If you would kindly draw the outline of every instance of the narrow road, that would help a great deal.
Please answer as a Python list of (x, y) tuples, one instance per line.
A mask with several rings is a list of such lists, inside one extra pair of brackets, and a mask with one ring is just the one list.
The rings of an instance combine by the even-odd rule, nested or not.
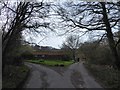
[[(62, 77), (61, 75), (53, 70), (48, 68), (41, 65), (29, 63), (26, 63), (26, 65), (30, 67), (32, 71), (31, 70), (31, 74), (27, 82), (26, 83), (25, 87), (23, 88), (74, 88), (74, 87), (71, 82), (70, 79)], [(44, 74), (44, 75), (41, 74), (45, 73)]]
[[(31, 70), (30, 76), (29, 77), (24, 86), (24, 88), (102, 88), (95, 80), (92, 76), (90, 76), (85, 68), (82, 63), (77, 63), (73, 64), (67, 68), (65, 69), (66, 68), (55, 67), (51, 69), (52, 68), (44, 67), (46, 66), (30, 63), (25, 63)], [(59, 69), (56, 69), (57, 68)], [(61, 70), (62, 69), (64, 70)]]
[[(79, 72), (80, 72), (82, 81), (83, 81), (82, 86), (84, 88), (102, 88), (95, 80), (92, 76), (88, 74), (88, 72), (84, 66), (83, 63), (76, 63), (72, 65), (69, 67), (69, 71), (71, 69), (76, 71)], [(81, 86), (81, 85), (80, 84), (80, 86)]]

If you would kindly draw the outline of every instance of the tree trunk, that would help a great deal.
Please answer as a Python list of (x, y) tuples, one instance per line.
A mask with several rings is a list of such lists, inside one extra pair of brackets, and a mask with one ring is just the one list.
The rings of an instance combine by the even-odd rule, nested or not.
[(107, 36), (109, 44), (109, 46), (111, 50), (115, 61), (114, 62), (115, 65), (117, 69), (120, 69), (120, 60), (118, 55), (117, 50), (115, 46), (115, 42), (113, 36), (112, 29), (111, 29), (109, 20), (107, 14), (105, 4), (105, 2), (101, 2), (102, 7), (103, 11), (103, 21), (106, 27)]
[[(7, 37), (7, 41), (5, 43), (5, 40), (2, 44), (2, 72), (4, 72), (5, 64), (6, 64), (6, 60), (8, 57), (7, 58), (8, 53), (11, 53), (9, 51), (13, 50), (13, 48), (15, 48), (10, 46), (16, 44), (13, 42), (17, 41), (15, 40), (18, 36), (20, 33), (21, 30), (22, 30), (21, 27), (16, 26), (15, 25), (12, 29), (12, 30), (11, 34)], [(17, 30), (18, 27), (18, 30), (20, 30), (20, 31), (18, 31)], [(20, 24), (18, 25), (20, 26)]]
[[(10, 47), (12, 39), (11, 35), (12, 36), (11, 34), (8, 38), (7, 42), (6, 42), (1, 45), (5, 47), (2, 47), (2, 74), (4, 72), (5, 64), (6, 64), (6, 60), (7, 56), (6, 55), (8, 54), (8, 50)], [(13, 35), (13, 32), (12, 33)], [(5, 43), (6, 43), (6, 44), (5, 45)]]
[(76, 63), (76, 54), (75, 56), (76, 52), (75, 54), (75, 49), (72, 50), (73, 59)]

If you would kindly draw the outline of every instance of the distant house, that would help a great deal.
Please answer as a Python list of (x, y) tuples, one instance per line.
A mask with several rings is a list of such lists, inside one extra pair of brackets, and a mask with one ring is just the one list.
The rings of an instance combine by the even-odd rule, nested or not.
[(33, 54), (35, 57), (35, 58), (39, 59), (43, 59), (56, 60), (69, 60), (69, 58), (65, 53), (58, 51), (46, 51), (42, 52), (38, 51), (40, 52), (33, 52)]
[(36, 45), (33, 47), (34, 49), (39, 51), (40, 50), (46, 51), (51, 50), (56, 50), (58, 49), (48, 46), (42, 46)]
[(31, 52), (27, 52), (22, 55), (23, 58), (26, 59), (41, 59), (54, 60), (70, 60), (69, 56), (63, 51), (62, 50), (47, 46), (42, 46), (37, 45), (33, 46), (29, 46), (33, 49)]

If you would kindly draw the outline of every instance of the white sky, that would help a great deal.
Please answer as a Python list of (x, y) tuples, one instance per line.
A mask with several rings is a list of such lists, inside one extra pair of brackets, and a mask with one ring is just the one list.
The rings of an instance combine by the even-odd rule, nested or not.
[[(59, 34), (61, 34), (62, 31), (63, 30), (60, 30), (64, 28), (58, 28), (60, 29), (55, 29), (58, 33), (57, 35), (56, 33), (52, 32), (48, 32), (51, 30), (46, 30), (48, 31), (47, 34), (48, 35), (43, 36), (39, 35), (39, 36), (35, 38), (36, 37), (32, 38), (34, 40), (31, 41), (28, 36), (27, 38), (26, 36), (27, 40), (28, 40), (37, 44), (41, 46), (51, 46), (55, 48), (60, 48), (62, 44), (65, 40), (67, 36), (67, 35), (62, 36), (58, 36), (58, 35)], [(46, 21), (51, 22), (52, 21), (53, 22), (57, 22), (56, 25), (59, 21), (60, 20), (56, 19), (58, 17), (54, 16), (50, 17), (52, 18), (46, 19)], [(43, 0), (44, 2), (52, 2), (57, 3), (55, 2), (60, 3), (61, 3), (67, 0)], [(54, 12), (50, 12), (53, 14), (54, 14)], [(38, 1), (42, 1), (42, 0), (38, 0)], [(58, 31), (61, 31), (60, 33)]]
[[(32, 41), (27, 33), (27, 35), (25, 35), (26, 40), (27, 40), (40, 45), (41, 46), (51, 46), (56, 48), (60, 48), (62, 44), (65, 40), (68, 35), (60, 36), (57, 35), (60, 34), (61, 34), (62, 30), (63, 29), (63, 30), (66, 28), (57, 28), (58, 29), (54, 29), (59, 33), (57, 34), (53, 32), (50, 32), (50, 30), (47, 30), (47, 35), (43, 36), (39, 35), (37, 37), (33, 36), (30, 37), (32, 37)], [(44, 1), (51, 2), (55, 2), (53, 3), (57, 2), (61, 3), (65, 1), (73, 1), (71, 0), (43, 0)], [(60, 20), (56, 19), (56, 17), (53, 17), (49, 19), (46, 19), (46, 21), (51, 22), (55, 22)], [(87, 41), (89, 39), (89, 35), (84, 35), (86, 36), (81, 37), (81, 42)], [(77, 33), (77, 35), (80, 35), (82, 33)], [(81, 1), (79, 0), (72, 0), (75, 1)], [(42, 0), (38, 0), (41, 1), (42, 1)], [(25, 0), (27, 1), (29, 0)]]
[[(55, 28), (55, 30), (56, 30), (58, 34), (57, 34), (53, 32), (48, 32), (51, 30), (47, 29), (46, 32), (47, 30), (47, 35), (43, 36), (40, 35), (37, 37), (32, 36), (32, 40), (28, 37), (26, 37), (26, 39), (41, 46), (51, 46), (55, 48), (60, 48), (61, 47), (63, 42), (65, 41), (66, 37), (70, 35), (70, 34), (62, 36), (59, 36), (57, 35), (65, 32), (65, 29), (68, 30), (71, 28), (63, 28), (65, 27), (61, 28), (59, 27), (60, 26), (58, 25), (62, 23), (59, 23), (59, 19), (58, 20), (56, 16), (52, 16), (51, 18), (45, 20), (48, 22), (56, 22), (55, 25), (56, 23), (55, 27), (56, 26), (59, 28)], [(44, 0), (42, 1), (52, 2), (57, 3), (55, 2), (61, 3), (65, 1), (71, 1), (69, 0)], [(81, 42), (87, 41), (89, 39), (89, 35), (84, 35), (86, 36), (81, 37)], [(77, 32), (77, 35), (81, 35), (81, 33), (79, 32)], [(76, 1), (80, 1), (78, 0), (73, 0)], [(51, 13), (54, 14), (54, 12)], [(27, 34), (26, 36), (28, 36)]]
[[(39, 43), (39, 45), (44, 46), (51, 46), (56, 48), (60, 48), (60, 47), (65, 40), (65, 36), (60, 36), (62, 37), (52, 34), (54, 35), (51, 35), (47, 36), (44, 40)], [(40, 40), (36, 39), (37, 42), (40, 42), (38, 41)]]
[[(32, 40), (31, 39), (29, 36), (31, 35), (26, 34), (24, 35), (26, 40), (40, 45), (41, 46), (51, 46), (56, 48), (60, 48), (62, 44), (65, 40), (67, 36), (68, 35), (60, 36), (57, 35), (61, 33), (57, 32), (59, 33), (57, 34), (53, 32), (49, 33), (51, 32), (47, 32), (47, 34), (48, 35), (44, 36), (39, 35), (36, 37), (32, 35), (31, 34)], [(61, 3), (65, 1), (73, 1), (71, 0), (43, 0), (44, 2), (48, 1), (46, 2), (52, 2), (57, 3), (55, 2)], [(46, 19), (46, 21), (51, 22), (52, 21), (53, 22), (54, 21), (55, 22), (60, 20), (55, 19), (56, 17), (53, 18), (49, 19)], [(5, 20), (4, 19), (6, 18), (0, 18), (0, 24), (4, 22)], [(33, 1), (31, 0), (20, 0), (23, 1)], [(61, 31), (59, 27), (58, 32), (60, 30), (62, 33), (62, 30)], [(38, 1), (43, 1), (41, 0), (35, 0)], [(12, 0), (13, 2), (17, 0)], [(44, 39), (44, 40), (41, 39), (45, 38)], [(5, 16), (0, 16), (3, 17)], [(46, 30), (49, 31), (51, 30)], [(41, 41), (40, 43), (38, 42)], [(52, 14), (54, 14), (53, 12)], [(1, 24), (0, 26), (1, 28)], [(60, 28), (62, 29), (64, 28)]]
[[(33, 35), (32, 40), (29, 37), (26, 37), (26, 39), (41, 46), (52, 46), (52, 47), (57, 48), (59, 49), (62, 45), (63, 42), (65, 42), (67, 36), (67, 37), (72, 34), (64, 35), (63, 36), (59, 36), (56, 33), (52, 32), (47, 34), (47, 35), (43, 36), (40, 35), (39, 36), (35, 37)], [(89, 36), (88, 35), (83, 36), (80, 39), (81, 42), (87, 41), (89, 39)], [(77, 35), (79, 35), (79, 33)], [(33, 37), (34, 37), (34, 38)]]

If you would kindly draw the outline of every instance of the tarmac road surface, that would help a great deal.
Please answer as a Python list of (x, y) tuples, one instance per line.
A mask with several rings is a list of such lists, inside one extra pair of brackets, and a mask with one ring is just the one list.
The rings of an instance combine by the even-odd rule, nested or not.
[[(24, 86), (24, 88), (102, 88), (95, 80), (91, 75), (89, 75), (86, 69), (83, 64), (84, 63), (75, 63), (71, 65), (67, 68), (66, 69), (64, 68), (56, 67), (52, 67), (52, 69), (48, 67), (42, 65), (30, 63), (25, 63), (25, 65), (27, 65), (31, 70), (31, 72)], [(60, 71), (62, 68), (62, 72)], [(56, 68), (57, 68), (59, 69), (57, 70)]]

